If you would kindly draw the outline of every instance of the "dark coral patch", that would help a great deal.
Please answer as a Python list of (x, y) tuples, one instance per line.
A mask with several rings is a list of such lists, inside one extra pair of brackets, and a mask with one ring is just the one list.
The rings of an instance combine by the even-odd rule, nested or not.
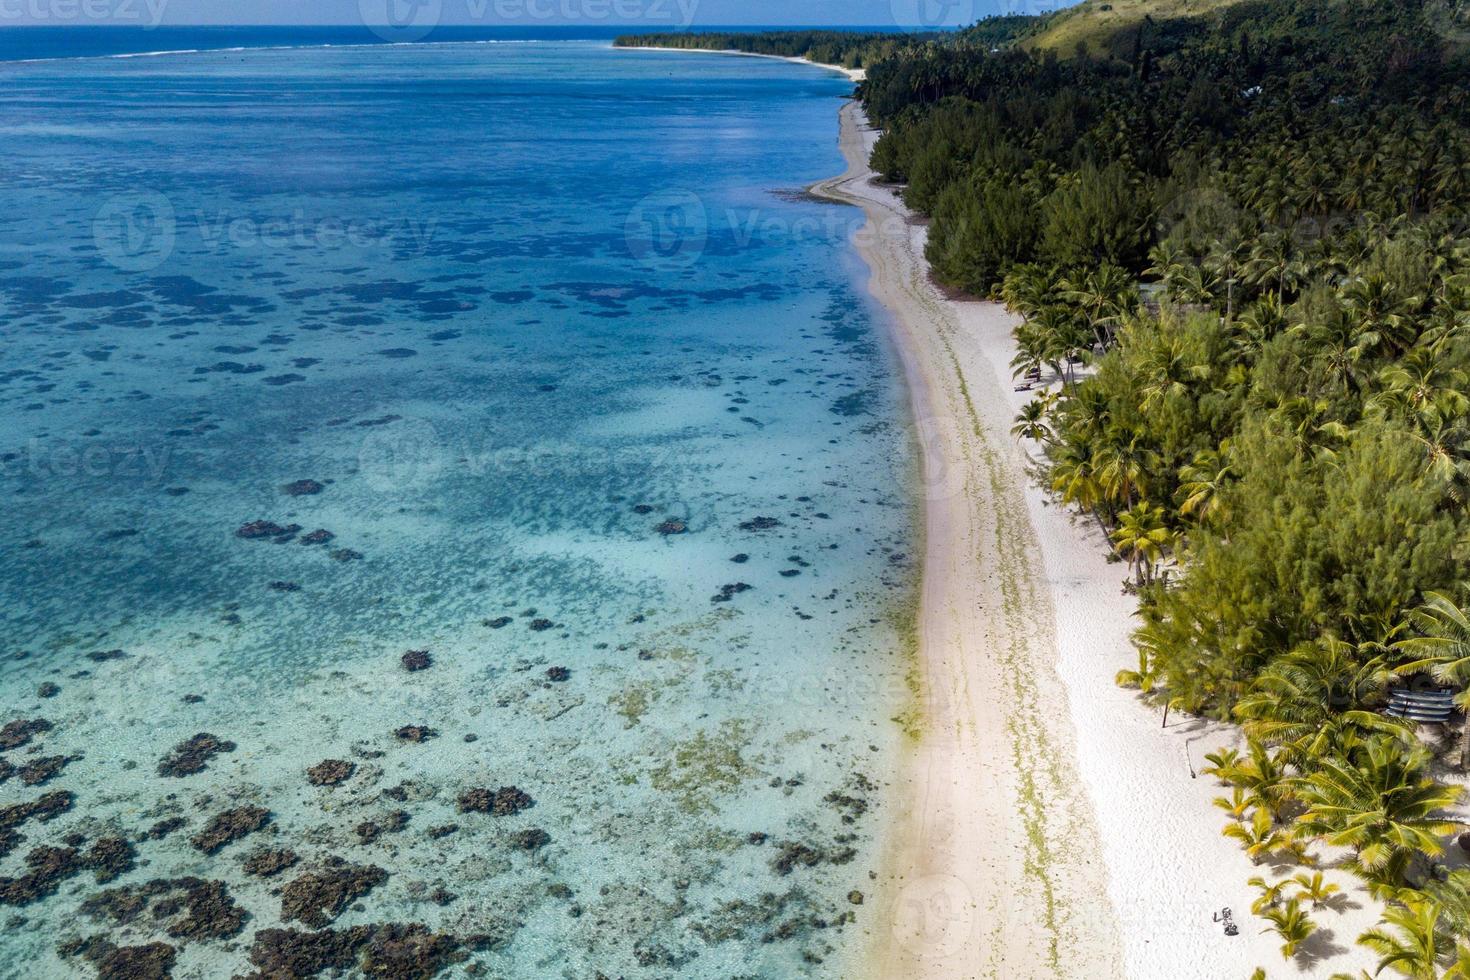
[(500, 788), (494, 792), (483, 788), (474, 788), (461, 793), (457, 801), (459, 811), (463, 813), (468, 812), (490, 813), (497, 816), (513, 815), (533, 806), (535, 801), (526, 793), (514, 786)]
[(301, 874), (281, 889), (282, 915), (284, 921), (300, 921), (311, 927), (320, 929), (330, 924), (352, 902), (384, 882), (388, 876), (384, 868), (368, 865), (353, 865), (335, 857), (328, 859), (322, 868)]
[(298, 863), (300, 857), (293, 851), (286, 848), (276, 850), (262, 850), (254, 852), (242, 863), (243, 871), (253, 876), (268, 878), (276, 875)]
[(308, 496), (317, 495), (323, 492), (325, 487), (321, 482), (311, 479), (302, 479), (282, 486), (282, 492), (289, 496)]
[(61, 944), (56, 951), (65, 960), (79, 955), (94, 965), (99, 980), (170, 980), (176, 955), (175, 947), (159, 942), (137, 946), (119, 947), (102, 936), (95, 936), (88, 939)]
[(263, 828), (271, 819), (270, 811), (266, 808), (253, 806), (243, 806), (219, 813), (198, 833), (191, 838), (191, 845), (206, 854), (214, 854), (229, 844)]
[(207, 768), (209, 762), (216, 754), (233, 752), (236, 747), (234, 742), (223, 740), (210, 733), (205, 732), (197, 734), (185, 741), (177, 744), (171, 754), (160, 761), (157, 771), (162, 777), (184, 777), (196, 774)]
[(51, 730), (53, 725), (45, 719), (38, 718), (30, 720), (18, 719), (5, 724), (0, 730), (0, 750), (10, 750), (22, 747), (28, 744), (35, 735), (42, 734)]
[(32, 818), (45, 822), (71, 809), (74, 801), (73, 793), (61, 790), (49, 793), (29, 802), (0, 807), (0, 831), (20, 826)]
[(168, 920), (166, 931), (171, 938), (194, 940), (218, 940), (237, 935), (243, 928), (247, 913), (232, 900), (224, 882), (187, 877), (176, 879), (155, 879), (140, 885), (126, 886), (97, 893), (83, 903), (82, 912), (95, 920), (109, 920), (119, 925), (131, 924), (147, 911), (154, 920)]
[(27, 872), (19, 877), (0, 877), (0, 905), (24, 906), (54, 893), (64, 881), (84, 869), (79, 851), (75, 848), (37, 847), (28, 853), (26, 860)]
[(320, 786), (336, 786), (352, 776), (356, 768), (355, 763), (343, 760), (327, 759), (309, 768), (307, 772), (308, 781), (313, 785)]

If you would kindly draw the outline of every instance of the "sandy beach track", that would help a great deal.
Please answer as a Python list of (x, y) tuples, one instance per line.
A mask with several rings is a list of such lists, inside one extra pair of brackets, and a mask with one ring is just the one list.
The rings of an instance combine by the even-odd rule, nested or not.
[[(869, 223), (854, 239), (871, 272), (870, 290), (888, 308), (907, 375), (925, 471), (925, 566), (917, 625), (921, 716), (907, 769), (896, 777), (894, 831), (868, 931), (870, 976), (884, 978), (1130, 977), (1151, 980), (1243, 980), (1258, 966), (1274, 977), (1319, 977), (1373, 967), (1375, 959), (1354, 940), (1377, 922), (1380, 909), (1354, 878), (1324, 861), (1327, 878), (1341, 885), (1346, 901), (1316, 916), (1320, 928), (1301, 958), (1283, 962), (1278, 939), (1250, 914), (1255, 874), (1274, 881), (1301, 869), (1256, 866), (1220, 831), (1225, 819), (1210, 803), (1225, 790), (1198, 772), (1208, 751), (1240, 742), (1237, 728), (1175, 714), (1163, 728), (1160, 713), (1114, 685), (1114, 674), (1137, 663), (1130, 639), (1136, 602), (1120, 593), (1125, 572), (1110, 562), (1101, 530), (1057, 505), (1035, 479), (1034, 460), (1009, 432), (1012, 418), (1035, 393), (1013, 391), (1014, 317), (998, 303), (949, 299), (932, 283), (924, 256), (927, 228), (867, 166), (877, 135), (856, 101), (842, 109), (841, 142), (849, 171), (812, 187), (813, 193), (863, 208)], [(1212, 916), (1225, 906), (1234, 909), (1241, 934), (1228, 938)]]
[(873, 137), (856, 103), (843, 109), (842, 144), (849, 172), (815, 187), (813, 192), (864, 207), (870, 221), (857, 243), (872, 272), (871, 289), (892, 311), (912, 396), (924, 466), (925, 562), (918, 623), (921, 712), (912, 758), (894, 795), (902, 807), (889, 848), (888, 874), (873, 930), (875, 977), (1102, 977), (1122, 975), (1117, 923), (1106, 899), (1106, 875), (1089, 802), (1080, 779), (1065, 690), (1055, 670), (1054, 613), (1024, 495), (1027, 460), (1008, 432), (1012, 413), (995, 380), (994, 339), (1009, 335), (1012, 318), (995, 303), (951, 303), (930, 283), (923, 255), (924, 232), (888, 189), (874, 186), (867, 163)]

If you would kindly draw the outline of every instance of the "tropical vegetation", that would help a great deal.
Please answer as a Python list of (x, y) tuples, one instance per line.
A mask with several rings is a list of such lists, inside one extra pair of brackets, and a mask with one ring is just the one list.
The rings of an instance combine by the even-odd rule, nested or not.
[(968, 34), (857, 41), (839, 51), (803, 39), (777, 51), (866, 66), (860, 98), (882, 131), (872, 162), (929, 221), (928, 257), (945, 286), (999, 299), (1017, 314), (1015, 373), (1045, 392), (1016, 418), (1013, 434), (1038, 450), (1048, 488), (1100, 530), (1139, 600), (1138, 665), (1117, 678), (1166, 710), (1237, 722), (1244, 745), (1210, 754), (1205, 772), (1220, 781), (1224, 831), (1259, 865), (1257, 913), (1287, 958), (1305, 955), (1338, 887), (1318, 867), (1326, 860), (1356, 876), (1384, 905), (1383, 923), (1358, 939), (1385, 976), (1470, 978), (1470, 872), (1446, 867), (1470, 746), (1470, 726), (1419, 726), (1386, 710), (1407, 692), (1451, 690), (1470, 709), (1470, 227), (1470, 28), (1463, 5), (1442, 0), (1243, 0), (1202, 5), (1203, 16), (1152, 16), (1131, 2), (1125, 29), (1096, 34), (1114, 19), (1089, 14), (1089, 44), (1059, 51), (1064, 15), (985, 22)]

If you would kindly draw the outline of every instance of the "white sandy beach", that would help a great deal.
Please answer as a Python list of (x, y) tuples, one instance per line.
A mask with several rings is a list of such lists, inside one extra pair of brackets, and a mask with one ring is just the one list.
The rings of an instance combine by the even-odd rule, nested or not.
[[(905, 801), (870, 929), (872, 974), (881, 978), (1020, 977), (1246, 978), (1259, 965), (1272, 977), (1322, 977), (1375, 964), (1354, 939), (1378, 920), (1378, 908), (1347, 873), (1326, 871), (1348, 893), (1339, 908), (1313, 914), (1321, 928), (1299, 960), (1283, 961), (1277, 940), (1250, 912), (1252, 875), (1275, 881), (1298, 870), (1253, 865), (1233, 841), (1219, 835), (1226, 816), (1210, 804), (1222, 792), (1211, 777), (1195, 777), (1205, 754), (1236, 739), (1235, 729), (1177, 715), (1161, 730), (1161, 714), (1114, 685), (1116, 671), (1137, 665), (1129, 640), (1134, 602), (1122, 594), (1123, 566), (1108, 563), (1102, 532), (1056, 505), (1027, 473), (1031, 458), (1009, 433), (1012, 417), (1034, 393), (1015, 393), (1010, 371), (1014, 317), (997, 303), (947, 300), (931, 282), (923, 255), (926, 232), (889, 188), (878, 186), (867, 163), (875, 137), (856, 102), (843, 109), (842, 144), (850, 171), (813, 189), (864, 208), (870, 221), (857, 242), (872, 271), (871, 290), (889, 307), (909, 378), (926, 468), (926, 559), (919, 620), (922, 732), (893, 798)], [(1228, 938), (1212, 915), (1232, 907), (1241, 934)]]

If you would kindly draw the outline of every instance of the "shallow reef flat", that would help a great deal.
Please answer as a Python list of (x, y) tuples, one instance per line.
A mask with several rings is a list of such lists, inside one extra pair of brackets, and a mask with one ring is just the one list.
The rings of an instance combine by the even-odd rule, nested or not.
[[(834, 111), (847, 83), (798, 65), (543, 44), (258, 52), (17, 67), (0, 101), (16, 164), (0, 181), (19, 206), (0, 218), (3, 251), (60, 236), (60, 246), (0, 262), (7, 337), (0, 377), (0, 628), (0, 922), (0, 975), (175, 977), (366, 975), (783, 977), (842, 975), (864, 922), (907, 698), (903, 629), (915, 592), (913, 457), (894, 360), (846, 239), (848, 211), (785, 192), (838, 169)], [(647, 195), (687, 192), (703, 202), (698, 251), (644, 256), (627, 228)], [(142, 210), (169, 202), (169, 246), (147, 270), (110, 256), (93, 219), (112, 199)], [(271, 243), (238, 230), (275, 220), (297, 230)], [(321, 237), (324, 220), (365, 230), (354, 240)]]

